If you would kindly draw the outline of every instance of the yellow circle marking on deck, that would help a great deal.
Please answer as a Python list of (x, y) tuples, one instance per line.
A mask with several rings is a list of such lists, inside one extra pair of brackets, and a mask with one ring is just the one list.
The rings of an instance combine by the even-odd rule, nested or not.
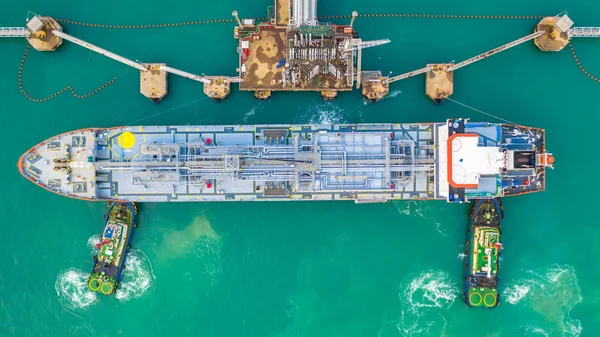
[(91, 279), (88, 284), (90, 290), (95, 291), (99, 290), (101, 285), (100, 281), (97, 279)]
[[(481, 294), (477, 293), (472, 293), (469, 295), (469, 299), (472, 305), (477, 306), (481, 304), (482, 300)], [(478, 298), (473, 296), (478, 296)], [(479, 301), (476, 301), (477, 300)]]
[(121, 147), (125, 149), (129, 149), (133, 147), (135, 143), (135, 137), (131, 132), (127, 131), (118, 136), (118, 142)]
[[(494, 294), (490, 293), (489, 293), (484, 296), (484, 302), (486, 306), (493, 306), (496, 302), (496, 296)], [(489, 301), (489, 297), (487, 296), (491, 296), (491, 304)]]
[(111, 294), (113, 290), (113, 287), (110, 283), (106, 282), (102, 284), (101, 288), (101, 292), (106, 295)]

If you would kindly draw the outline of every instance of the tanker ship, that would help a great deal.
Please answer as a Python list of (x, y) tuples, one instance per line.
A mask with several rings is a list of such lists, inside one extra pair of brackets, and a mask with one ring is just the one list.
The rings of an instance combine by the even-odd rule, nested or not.
[(254, 201), (295, 200), (353, 200), (358, 203), (382, 202), (403, 199), (442, 200), (458, 203), (474, 199), (489, 199), (542, 191), (546, 186), (546, 168), (553, 168), (554, 158), (545, 148), (545, 130), (510, 124), (476, 123), (463, 119), (452, 119), (442, 123), (313, 125), (145, 126), (82, 129), (61, 134), (36, 145), (19, 158), (18, 167), (23, 176), (40, 187), (57, 194), (82, 200), (132, 202)]

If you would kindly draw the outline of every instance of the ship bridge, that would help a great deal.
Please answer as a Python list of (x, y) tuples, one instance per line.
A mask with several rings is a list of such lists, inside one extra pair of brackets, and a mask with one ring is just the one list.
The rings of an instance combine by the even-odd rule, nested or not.
[(437, 173), (439, 181), (439, 195), (447, 197), (448, 201), (461, 202), (474, 198), (486, 198), (499, 197), (545, 190), (545, 174), (546, 168), (551, 168), (554, 160), (551, 154), (546, 153), (544, 131), (540, 129), (511, 125), (484, 123), (471, 123), (461, 119), (448, 121), (447, 125), (441, 126), (438, 135), (440, 169)]

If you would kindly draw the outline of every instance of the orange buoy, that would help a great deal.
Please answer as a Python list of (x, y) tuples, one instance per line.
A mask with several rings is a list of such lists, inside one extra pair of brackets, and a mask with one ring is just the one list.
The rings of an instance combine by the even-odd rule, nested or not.
[(544, 154), (541, 158), (541, 162), (543, 166), (546, 166), (553, 165), (554, 161), (555, 163), (555, 158), (550, 154)]

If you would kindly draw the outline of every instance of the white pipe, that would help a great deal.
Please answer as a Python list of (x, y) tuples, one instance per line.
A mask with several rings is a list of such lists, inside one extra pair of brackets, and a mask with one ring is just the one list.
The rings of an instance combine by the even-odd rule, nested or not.
[(125, 64), (135, 68), (141, 71), (147, 71), (146, 67), (145, 67), (138, 63), (118, 55), (96, 46), (74, 37), (63, 32), (57, 30), (53, 30), (52, 33), (57, 36), (88, 49)]

